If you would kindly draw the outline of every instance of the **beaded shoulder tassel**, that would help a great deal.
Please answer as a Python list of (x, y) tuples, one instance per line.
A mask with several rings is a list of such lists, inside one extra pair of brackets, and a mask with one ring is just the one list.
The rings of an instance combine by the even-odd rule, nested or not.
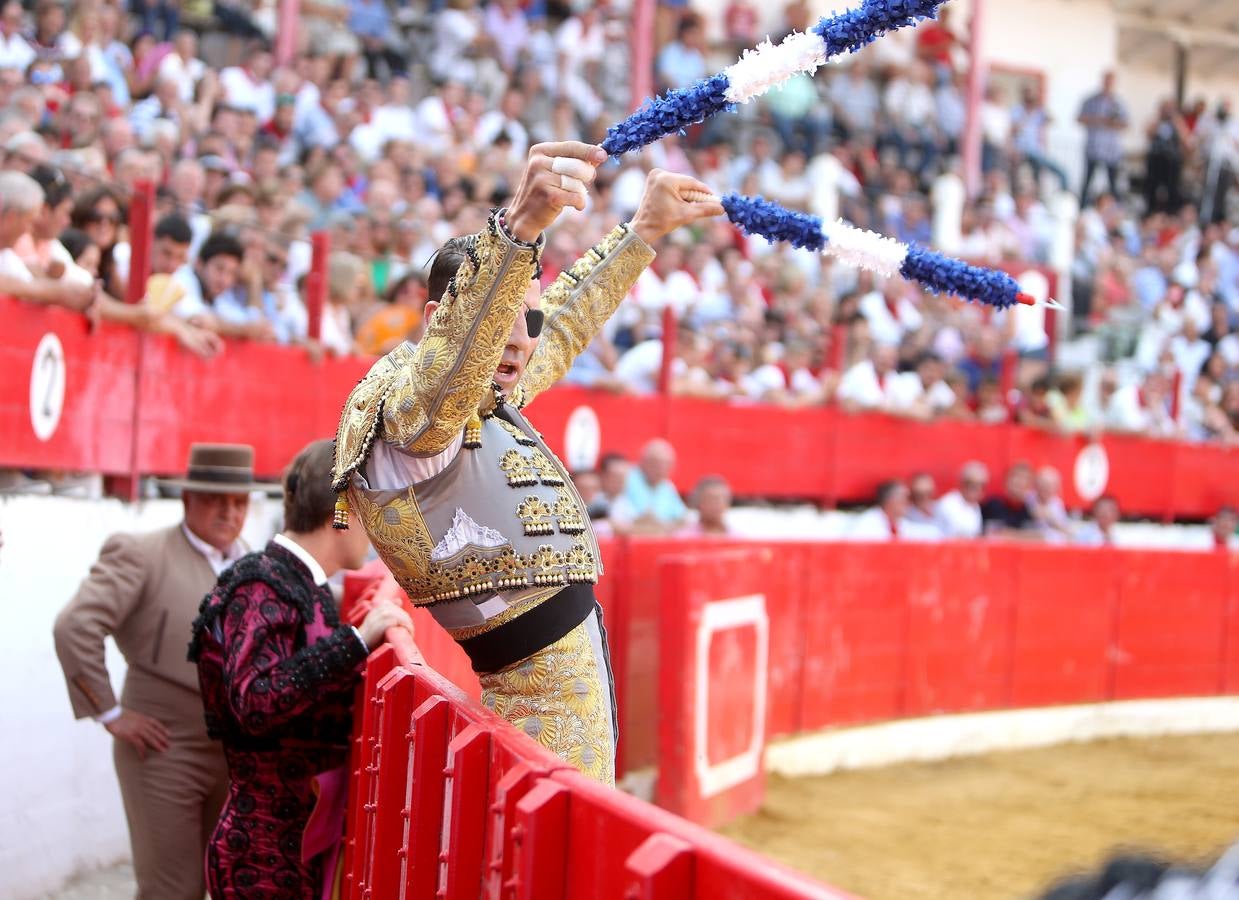
[(481, 418), (478, 412), (474, 411), (471, 415), (466, 425), (464, 433), (463, 446), (469, 449), (478, 449), (481, 445), (481, 429), (482, 427)]
[(349, 521), (350, 507), (346, 491), (342, 491), (337, 494), (333, 515), (333, 528), (340, 530), (348, 530), (349, 526)]

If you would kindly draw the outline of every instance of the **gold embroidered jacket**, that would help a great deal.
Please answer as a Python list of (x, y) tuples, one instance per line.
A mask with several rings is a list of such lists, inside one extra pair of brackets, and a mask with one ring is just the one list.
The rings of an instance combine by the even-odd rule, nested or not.
[[(474, 253), (461, 267), (417, 348), (404, 344), (379, 361), (351, 395), (342, 415), (337, 440), (334, 489), (346, 488), (380, 554), (415, 603), (432, 603), (598, 579), (600, 566), (587, 515), (575, 491), (558, 485), (568, 474), (541, 441), (495, 420), (493, 377), (535, 265), (535, 252), (510, 241), (493, 219), (478, 237)], [(546, 319), (540, 341), (508, 403), (520, 409), (561, 378), (617, 307), (655, 253), (623, 224), (557, 278), (541, 297)], [(359, 474), (377, 438), (415, 456), (434, 456), (449, 448), (464, 430), (465, 446), (447, 472), (404, 490), (372, 490)], [(452, 510), (458, 509), (485, 534), (499, 528), (508, 541), (463, 547), (448, 524), (461, 519)], [(534, 482), (497, 467), (511, 455), (511, 462), (545, 459)], [(521, 490), (514, 500), (487, 488), (493, 476), (477, 466), (495, 467), (501, 484)], [(524, 546), (537, 534), (547, 545)]]

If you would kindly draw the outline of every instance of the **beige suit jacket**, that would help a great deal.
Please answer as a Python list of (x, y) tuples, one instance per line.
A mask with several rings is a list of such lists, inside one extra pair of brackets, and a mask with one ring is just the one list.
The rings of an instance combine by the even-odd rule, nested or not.
[(217, 579), (208, 561), (190, 545), (179, 524), (170, 528), (141, 535), (119, 534), (108, 537), (95, 564), (70, 603), (61, 611), (54, 625), (55, 648), (64, 672), (75, 717), (81, 718), (106, 712), (117, 704), (105, 664), (104, 638), (111, 634), (129, 666), (126, 681), (126, 706), (134, 706), (130, 698), (150, 698), (147, 704), (161, 708), (136, 709), (151, 715), (165, 714), (170, 705), (189, 720), (203, 721), (201, 703), (194, 704), (199, 688), (196, 667), (186, 659), (192, 624), (204, 596), (214, 587)]

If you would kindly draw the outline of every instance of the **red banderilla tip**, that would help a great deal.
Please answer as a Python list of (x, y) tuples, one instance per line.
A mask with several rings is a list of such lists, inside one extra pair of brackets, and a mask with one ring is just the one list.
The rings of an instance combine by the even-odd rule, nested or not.
[(1031, 306), (1035, 306), (1037, 302), (1033, 296), (1023, 292), (1017, 292), (1016, 297), (1016, 301), (1021, 304)]

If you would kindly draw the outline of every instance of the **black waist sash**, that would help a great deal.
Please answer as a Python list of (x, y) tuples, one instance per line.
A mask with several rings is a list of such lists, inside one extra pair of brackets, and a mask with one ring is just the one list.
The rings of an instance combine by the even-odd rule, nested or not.
[(470, 658), (474, 671), (483, 674), (496, 672), (528, 657), (554, 643), (582, 623), (597, 606), (592, 583), (575, 583), (567, 586), (541, 604), (492, 630), (458, 642)]

